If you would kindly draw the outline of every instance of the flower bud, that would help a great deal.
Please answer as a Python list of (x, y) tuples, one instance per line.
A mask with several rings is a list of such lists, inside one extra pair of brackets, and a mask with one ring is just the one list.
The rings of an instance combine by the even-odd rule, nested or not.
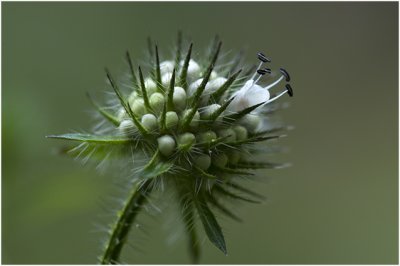
[(201, 79), (198, 79), (190, 84), (188, 90), (188, 95), (189, 97), (193, 95), (196, 91), (197, 89), (201, 84), (203, 80), (203, 78), (199, 78)]
[(226, 129), (223, 129), (219, 131), (218, 132), (218, 136), (221, 137), (227, 137), (225, 141), (228, 142), (232, 142), (236, 141), (236, 134), (234, 130), (230, 128)]
[(203, 143), (201, 142), (207, 143), (211, 143), (211, 141), (217, 139), (217, 136), (215, 132), (210, 130), (210, 131), (200, 133), (196, 135), (196, 138), (198, 142)]
[(201, 119), (208, 120), (210, 119), (211, 115), (221, 107), (219, 104), (212, 104), (210, 105), (205, 107), (200, 115)]
[(144, 80), (146, 91), (149, 98), (153, 93), (155, 93), (157, 90), (157, 84), (150, 78), (148, 78)]
[(186, 106), (186, 101), (187, 97), (186, 92), (183, 88), (179, 87), (174, 87), (173, 99), (173, 103), (174, 105), (176, 110), (183, 110)]
[(175, 65), (174, 61), (164, 61), (160, 63), (160, 71), (162, 75), (166, 73), (172, 72), (175, 66)]
[(170, 72), (163, 74), (161, 79), (162, 83), (165, 87), (168, 87), (171, 81), (172, 75), (172, 73)]
[(123, 119), (129, 118), (129, 117), (124, 108), (120, 108), (117, 113), (117, 119), (120, 121), (125, 120)]
[(210, 167), (211, 163), (211, 157), (209, 155), (205, 154), (203, 154), (196, 156), (194, 159), (194, 164), (201, 169), (205, 171), (206, 170)]
[(166, 121), (165, 119), (166, 128), (170, 130), (170, 129), (174, 129), (177, 125), (179, 121), (179, 119), (177, 113), (173, 111), (168, 111), (166, 114)]
[(212, 80), (206, 85), (205, 90), (206, 94), (210, 94), (214, 92), (222, 86), (227, 80), (227, 79), (223, 77), (219, 77)]
[(260, 118), (258, 115), (252, 114), (247, 114), (242, 118), (240, 122), (248, 131), (252, 133), (256, 131), (260, 124), (261, 119)]
[(157, 140), (158, 144), (158, 148), (161, 154), (165, 156), (170, 156), (174, 151), (176, 144), (174, 138), (169, 135), (165, 135), (163, 136), (158, 138)]
[(213, 165), (214, 165), (220, 168), (224, 168), (226, 165), (228, 161), (228, 157), (223, 153), (221, 153), (213, 155), (212, 161)]
[[(196, 111), (189, 125), (190, 127), (194, 128), (198, 126), (200, 118), (200, 115), (198, 111)], [(184, 121), (188, 115), (189, 113), (192, 109), (188, 109), (184, 111), (182, 117), (182, 121)]]
[(164, 98), (163, 94), (157, 92), (155, 93), (154, 93), (150, 96), (149, 101), (151, 108), (156, 112), (154, 113), (158, 114), (162, 111), (164, 103)]
[(131, 105), (134, 101), (138, 96), (138, 95), (137, 91), (133, 91), (129, 96), (128, 99), (128, 101)]
[(233, 129), (235, 131), (236, 135), (236, 139), (239, 141), (240, 141), (244, 140), (248, 138), (248, 133), (246, 128), (242, 126), (238, 125), (236, 126), (234, 126)]
[(131, 109), (134, 114), (138, 117), (142, 117), (146, 112), (146, 110), (144, 104), (144, 100), (141, 98), (137, 98), (139, 99), (134, 100), (132, 104), (131, 105)]
[(229, 163), (232, 164), (237, 164), (239, 161), (241, 157), (241, 155), (239, 151), (236, 151), (235, 150), (231, 151), (228, 155)]
[(218, 76), (217, 72), (213, 70), (211, 73), (210, 77), (211, 81), (212, 79), (216, 79)]
[(141, 121), (143, 125), (144, 128), (149, 131), (152, 131), (157, 129), (157, 118), (152, 114), (146, 114), (142, 117)]
[[(200, 70), (201, 70), (199, 65), (192, 59), (190, 59), (189, 62), (187, 73), (188, 77), (191, 78), (195, 77), (196, 76), (200, 75)], [(183, 59), (180, 63), (180, 65), (182, 68), (184, 64), (184, 60)]]
[(178, 143), (180, 147), (181, 148), (185, 150), (189, 150), (196, 141), (196, 140), (195, 136), (191, 133), (183, 133), (185, 134), (181, 134), (178, 138)]
[(122, 120), (118, 128), (119, 131), (125, 135), (131, 135), (129, 134), (133, 133), (133, 129), (135, 129), (135, 126), (132, 120), (130, 119), (125, 119), (123, 120)]

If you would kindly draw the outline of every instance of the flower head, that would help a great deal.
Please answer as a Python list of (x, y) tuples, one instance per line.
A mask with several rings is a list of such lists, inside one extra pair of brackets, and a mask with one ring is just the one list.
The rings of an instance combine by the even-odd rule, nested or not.
[[(120, 86), (106, 69), (107, 78), (118, 102), (104, 108), (92, 102), (104, 121), (95, 134), (65, 134), (51, 137), (78, 141), (79, 145), (69, 150), (70, 154), (104, 162), (115, 156), (123, 162), (131, 167), (133, 185), (131, 195), (112, 229), (101, 260), (102, 263), (112, 263), (117, 260), (135, 213), (145, 204), (147, 196), (162, 183), (167, 185), (175, 191), (189, 238), (192, 257), (195, 261), (199, 255), (195, 224), (197, 215), (210, 241), (223, 252), (227, 253), (225, 242), (221, 229), (213, 213), (217, 210), (234, 219), (238, 219), (233, 212), (225, 207), (221, 200), (228, 198), (251, 202), (260, 195), (245, 188), (237, 182), (244, 176), (251, 176), (254, 169), (265, 168), (277, 168), (279, 164), (255, 160), (250, 154), (255, 153), (254, 146), (280, 136), (271, 134), (285, 128), (279, 127), (266, 129), (261, 122), (273, 102), (287, 93), (292, 96), (293, 92), (289, 83), (275, 96), (271, 96), (273, 90), (277, 90), (281, 83), (291, 81), (288, 72), (281, 68), (277, 72), (265, 67), (271, 61), (263, 53), (258, 53), (259, 65), (254, 72), (236, 70), (242, 58), (235, 58), (230, 63), (218, 64), (221, 47), (221, 42), (215, 42), (210, 54), (200, 58), (192, 58), (193, 45), (189, 44), (186, 54), (182, 52), (181, 38), (177, 46), (176, 58), (161, 61), (157, 46), (150, 53), (154, 55), (149, 61), (153, 62), (148, 75), (141, 67), (135, 68), (127, 52), (130, 77), (130, 85), (124, 94), (121, 90)], [(272, 83), (261, 85), (262, 77), (276, 73), (280, 74)]]

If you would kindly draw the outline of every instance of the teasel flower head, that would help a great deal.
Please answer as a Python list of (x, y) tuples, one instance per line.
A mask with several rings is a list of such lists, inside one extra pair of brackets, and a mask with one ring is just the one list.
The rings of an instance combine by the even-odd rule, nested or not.
[(161, 58), (157, 46), (149, 45), (149, 67), (135, 66), (128, 52), (126, 58), (129, 71), (128, 85), (121, 85), (106, 68), (106, 77), (114, 94), (104, 107), (89, 98), (102, 120), (93, 134), (73, 133), (48, 136), (79, 143), (68, 149), (67, 153), (86, 161), (95, 160), (103, 167), (108, 164), (124, 173), (129, 170), (129, 194), (118, 213), (116, 221), (109, 229), (109, 235), (99, 262), (107, 265), (120, 262), (120, 254), (137, 214), (144, 210), (150, 196), (154, 191), (158, 191), (158, 197), (164, 197), (163, 191), (174, 191), (176, 200), (189, 242), (189, 250), (194, 263), (200, 258), (198, 228), (202, 224), (205, 234), (212, 243), (226, 255), (227, 249), (222, 231), (214, 213), (220, 213), (236, 220), (241, 220), (223, 202), (230, 199), (255, 203), (264, 197), (242, 185), (242, 181), (254, 175), (256, 169), (278, 168), (284, 165), (255, 159), (254, 154), (265, 152), (269, 142), (282, 136), (277, 133), (287, 128), (281, 124), (275, 124), (271, 118), (273, 113), (280, 108), (278, 100), (286, 95), (293, 96), (289, 73), (284, 69), (271, 69), (269, 58), (261, 52), (257, 54), (258, 67), (238, 69), (242, 62), (242, 52), (228, 60), (228, 55), (221, 56), (221, 42), (216, 38), (207, 53), (195, 57), (193, 43), (184, 45), (180, 33), (174, 58)]

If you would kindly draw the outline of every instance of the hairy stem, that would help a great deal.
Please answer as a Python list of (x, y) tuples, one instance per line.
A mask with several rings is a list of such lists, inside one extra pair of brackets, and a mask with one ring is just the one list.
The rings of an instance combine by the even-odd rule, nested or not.
[(127, 239), (128, 234), (135, 219), (142, 207), (146, 201), (146, 196), (150, 193), (151, 187), (151, 179), (143, 183), (138, 183), (131, 189), (130, 195), (128, 199), (121, 210), (118, 215), (118, 219), (115, 224), (111, 229), (110, 237), (106, 245), (104, 252), (100, 260), (100, 264), (118, 264), (119, 257), (122, 249)]

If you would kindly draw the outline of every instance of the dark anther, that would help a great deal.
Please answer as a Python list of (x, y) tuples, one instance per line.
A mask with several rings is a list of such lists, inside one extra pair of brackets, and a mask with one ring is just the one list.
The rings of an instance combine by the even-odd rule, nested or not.
[(265, 73), (271, 74), (271, 72), (272, 72), (270, 68), (265, 68), (263, 69), (267, 72)]
[(292, 87), (288, 84), (285, 85), (285, 86), (287, 90), (287, 94), (288, 93), (290, 97), (293, 97), (293, 91)]
[(267, 73), (268, 72), (264, 69), (258, 69), (257, 72), (259, 75), (263, 75)]
[(260, 52), (260, 53), (257, 54), (259, 60), (265, 63), (266, 62), (271, 62), (271, 60), (264, 55), (264, 54)]
[(280, 69), (280, 73), (281, 71), (282, 75), (284, 75), (286, 79), (286, 82), (289, 82), (290, 80), (290, 75), (289, 74), (285, 69), (281, 68)]

